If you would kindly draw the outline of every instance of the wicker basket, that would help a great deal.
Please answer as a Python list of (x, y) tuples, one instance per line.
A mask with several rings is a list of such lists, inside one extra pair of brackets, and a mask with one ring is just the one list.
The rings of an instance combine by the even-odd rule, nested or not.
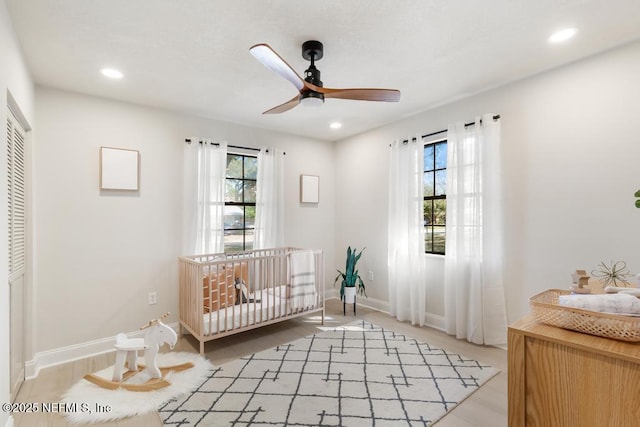
[(598, 312), (568, 307), (559, 305), (559, 296), (569, 294), (569, 291), (550, 289), (530, 298), (530, 304), (533, 314), (537, 321), (546, 324), (589, 334), (603, 337), (632, 342), (640, 342), (640, 318)]

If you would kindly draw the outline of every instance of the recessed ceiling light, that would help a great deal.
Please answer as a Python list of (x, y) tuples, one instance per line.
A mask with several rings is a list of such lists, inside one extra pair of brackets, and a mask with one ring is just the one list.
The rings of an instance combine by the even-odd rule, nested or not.
[(102, 70), (101, 68), (101, 73), (105, 76), (112, 79), (120, 79), (124, 76), (122, 72), (118, 70), (110, 68), (103, 68)]
[(330, 124), (330, 128), (333, 129), (340, 129), (342, 126), (343, 125), (339, 122), (333, 122)]
[(568, 28), (556, 32), (551, 35), (548, 40), (551, 43), (560, 43), (565, 41), (571, 38), (577, 33), (577, 29), (573, 28)]

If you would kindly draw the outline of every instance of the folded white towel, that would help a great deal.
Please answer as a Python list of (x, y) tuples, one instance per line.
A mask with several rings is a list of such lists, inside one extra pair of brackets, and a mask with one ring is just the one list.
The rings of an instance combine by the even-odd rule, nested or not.
[(627, 315), (636, 316), (640, 315), (640, 300), (633, 295), (622, 293), (616, 294), (591, 294), (581, 295), (575, 294), (559, 296), (559, 305), (587, 310), (606, 313)]

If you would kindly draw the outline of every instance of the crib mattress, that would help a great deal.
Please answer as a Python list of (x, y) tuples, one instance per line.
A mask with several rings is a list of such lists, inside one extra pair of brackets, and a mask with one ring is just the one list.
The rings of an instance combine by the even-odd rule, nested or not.
[(241, 304), (230, 306), (210, 313), (206, 313), (203, 317), (203, 335), (208, 335), (236, 329), (264, 322), (291, 314), (291, 306), (286, 304), (286, 286), (281, 286), (267, 290), (263, 290), (255, 295), (251, 295), (250, 298), (259, 299), (261, 302), (248, 302)]

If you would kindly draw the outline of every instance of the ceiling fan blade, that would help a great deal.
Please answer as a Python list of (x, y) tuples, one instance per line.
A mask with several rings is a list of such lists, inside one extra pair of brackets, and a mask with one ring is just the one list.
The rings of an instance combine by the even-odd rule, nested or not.
[(256, 44), (250, 48), (250, 53), (259, 61), (268, 68), (291, 82), (299, 91), (303, 89), (304, 85), (304, 81), (286, 61), (281, 57), (267, 44)]
[(265, 114), (276, 114), (285, 112), (293, 108), (299, 104), (300, 100), (300, 96), (296, 95), (295, 97), (290, 100), (271, 109), (264, 112), (262, 113)]
[(354, 100), (373, 101), (398, 102), (400, 99), (400, 91), (393, 89), (358, 88), (346, 89), (341, 89), (321, 88), (319, 87), (317, 91), (323, 93), (325, 98), (330, 98)]

